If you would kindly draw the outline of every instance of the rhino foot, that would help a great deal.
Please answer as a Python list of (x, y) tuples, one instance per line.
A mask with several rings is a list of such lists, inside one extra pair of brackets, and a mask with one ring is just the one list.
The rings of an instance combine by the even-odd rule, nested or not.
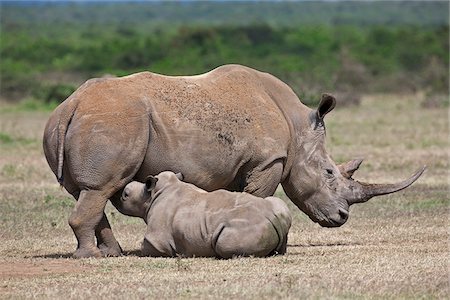
[(79, 248), (73, 253), (72, 257), (76, 259), (83, 258), (96, 257), (100, 257), (102, 256), (102, 252), (96, 247), (94, 248)]
[(115, 246), (108, 246), (107, 244), (103, 243), (99, 245), (98, 246), (102, 256), (107, 257), (113, 257), (122, 256), (122, 254), (123, 250), (117, 242)]

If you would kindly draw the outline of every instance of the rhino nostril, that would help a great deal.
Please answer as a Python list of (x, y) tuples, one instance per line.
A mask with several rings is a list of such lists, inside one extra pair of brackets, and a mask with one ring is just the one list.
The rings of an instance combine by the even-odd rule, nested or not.
[(349, 214), (348, 211), (345, 210), (341, 208), (340, 210), (339, 208), (339, 214), (342, 219), (347, 220)]

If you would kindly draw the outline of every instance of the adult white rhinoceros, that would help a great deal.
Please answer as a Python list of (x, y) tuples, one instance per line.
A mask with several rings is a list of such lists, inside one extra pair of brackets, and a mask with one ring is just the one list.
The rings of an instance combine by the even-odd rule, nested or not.
[(327, 227), (340, 226), (346, 222), (350, 205), (365, 201), (374, 196), (390, 193), (406, 188), (422, 174), (423, 169), (399, 184), (375, 185), (354, 181), (351, 176), (360, 165), (361, 159), (337, 166), (325, 151), (325, 130), (323, 117), (335, 107), (335, 97), (324, 93), (317, 111), (303, 105), (289, 86), (273, 76), (240, 65), (225, 65), (202, 75), (174, 77), (144, 72), (120, 78), (95, 79), (87, 81), (54, 111), (47, 123), (43, 139), (46, 158), (58, 181), (78, 200), (68, 221), (79, 243), (73, 257), (84, 257), (121, 254), (121, 249), (112, 232), (104, 211), (108, 198), (120, 210), (119, 200), (123, 187), (132, 180), (143, 181), (149, 175), (155, 175), (166, 170), (182, 173), (187, 181), (209, 191), (221, 188), (238, 191), (245, 191), (260, 197), (271, 196), (280, 182), (288, 197), (315, 222)]

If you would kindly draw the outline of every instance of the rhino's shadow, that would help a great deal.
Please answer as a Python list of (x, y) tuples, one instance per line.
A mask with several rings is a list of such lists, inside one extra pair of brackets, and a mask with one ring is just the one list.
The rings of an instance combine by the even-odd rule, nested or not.
[[(323, 247), (328, 250), (332, 250), (329, 248), (336, 247), (357, 247), (362, 245), (359, 243), (352, 243), (338, 242), (336, 243), (329, 243), (299, 244), (289, 244), (287, 245), (288, 249), (290, 248), (289, 252), (287, 254), (288, 256), (292, 256), (305, 255), (306, 252), (302, 251), (303, 249), (308, 248), (318, 248)], [(296, 248), (304, 248), (302, 249), (294, 249)]]
[(143, 257), (142, 253), (140, 249), (135, 249), (137, 250), (123, 251), (123, 256), (132, 256)]
[[(288, 244), (287, 247), (292, 248), (299, 248), (322, 247), (326, 247), (349, 246), (360, 246), (360, 243), (342, 243), (328, 243), (320, 244), (322, 243), (314, 244)], [(55, 253), (40, 255), (30, 256), (25, 258), (42, 258), (59, 259), (63, 259), (72, 258), (72, 252), (65, 253)], [(133, 257), (143, 257), (142, 253), (140, 249), (134, 249), (136, 250), (123, 251), (122, 256)], [(298, 255), (303, 253), (290, 252), (288, 255)]]
[(362, 244), (355, 242), (348, 243), (344, 242), (337, 242), (335, 243), (319, 243), (301, 244), (288, 244), (287, 247), (299, 247), (303, 248), (316, 247), (326, 247), (345, 246), (359, 246)]
[[(72, 252), (68, 252), (66, 253), (53, 253), (41, 255), (29, 256), (25, 258), (44, 258), (59, 259), (63, 259), (72, 258)], [(142, 250), (137, 249), (136, 250), (124, 251), (123, 252), (122, 256), (131, 256), (140, 257), (142, 256), (141, 251)]]
[(56, 253), (40, 255), (30, 256), (25, 257), (28, 258), (49, 258), (58, 259), (58, 258), (62, 259), (71, 258), (73, 253), (71, 252), (67, 252), (69, 253)]

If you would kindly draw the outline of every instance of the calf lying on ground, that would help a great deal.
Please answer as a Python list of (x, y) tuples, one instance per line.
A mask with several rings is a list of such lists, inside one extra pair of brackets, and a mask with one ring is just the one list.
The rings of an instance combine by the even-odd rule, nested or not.
[(212, 192), (207, 192), (191, 184), (180, 181), (182, 175), (167, 171), (161, 173), (155, 177), (149, 176), (145, 183), (131, 182), (124, 189), (121, 200), (121, 207), (126, 214), (143, 218), (147, 224), (147, 230), (142, 246), (143, 255), (150, 256), (181, 256), (190, 257), (194, 256), (228, 258), (235, 256), (256, 256), (260, 257), (277, 254), (284, 254), (286, 250), (287, 236), (291, 223), (291, 217), (288, 207), (281, 199), (273, 197), (259, 198), (246, 193), (231, 192), (224, 190), (219, 190)]

